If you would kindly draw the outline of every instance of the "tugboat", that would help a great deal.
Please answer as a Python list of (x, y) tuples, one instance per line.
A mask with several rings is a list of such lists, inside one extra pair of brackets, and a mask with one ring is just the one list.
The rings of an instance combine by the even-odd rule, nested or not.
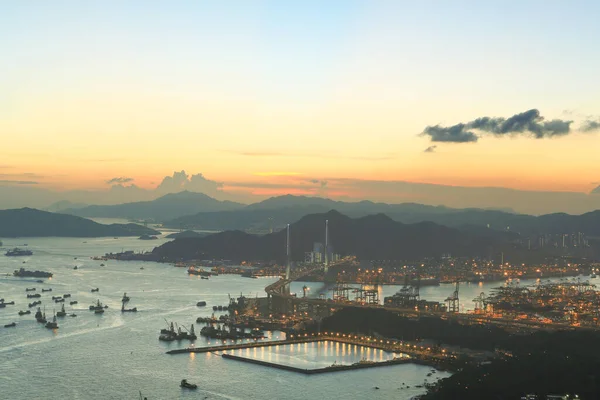
[(5, 328), (16, 327), (16, 323), (14, 322), (12, 322), (12, 323), (4, 325)]
[(21, 316), (29, 314), (31, 314), (31, 311), (30, 310), (22, 311), (23, 310), (19, 311), (18, 315)]
[(58, 326), (56, 318), (56, 314), (55, 314), (52, 321), (48, 321), (45, 325), (46, 328), (51, 329), (58, 329)]
[(197, 389), (197, 385), (195, 384), (188, 383), (186, 379), (183, 379), (180, 384), (181, 387), (184, 388), (193, 390)]
[(66, 312), (64, 306), (64, 304), (62, 304), (61, 310), (58, 312), (56, 314), (57, 317), (64, 317), (66, 316)]
[(103, 306), (101, 302), (98, 300), (97, 299), (97, 303), (89, 306), (89, 310), (92, 311), (102, 310), (102, 313), (105, 308), (108, 308), (108, 306)]
[(44, 313), (40, 310), (42, 309), (38, 307), (38, 309), (35, 315), (36, 321), (40, 323), (46, 323), (47, 321), (45, 315), (45, 311)]

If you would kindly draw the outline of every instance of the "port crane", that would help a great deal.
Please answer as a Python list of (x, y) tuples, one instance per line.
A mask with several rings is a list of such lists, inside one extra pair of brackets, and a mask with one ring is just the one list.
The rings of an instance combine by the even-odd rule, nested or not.
[(448, 303), (447, 311), (451, 313), (458, 313), (459, 311), (459, 281), (457, 280), (455, 284), (455, 289), (452, 295), (445, 299), (446, 300), (444, 301)]

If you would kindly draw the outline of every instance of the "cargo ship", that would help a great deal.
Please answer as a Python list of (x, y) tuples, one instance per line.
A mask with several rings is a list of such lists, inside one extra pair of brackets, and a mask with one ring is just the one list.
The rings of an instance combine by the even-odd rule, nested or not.
[(32, 251), (28, 250), (18, 249), (20, 248), (15, 248), (11, 250), (8, 250), (5, 254), (5, 256), (29, 256), (33, 254)]
[(197, 268), (192, 266), (188, 268), (187, 272), (191, 275), (198, 275), (206, 277), (208, 277), (212, 275), (212, 273), (208, 271), (206, 271), (202, 268)]
[(54, 275), (52, 273), (41, 271), (28, 271), (23, 268), (18, 269), (20, 270), (15, 270), (13, 274), (14, 276), (19, 277), (35, 277), (50, 278)]

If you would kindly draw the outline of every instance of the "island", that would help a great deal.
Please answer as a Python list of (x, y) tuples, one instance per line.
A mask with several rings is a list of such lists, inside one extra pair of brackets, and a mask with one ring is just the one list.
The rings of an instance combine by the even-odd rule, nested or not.
[(96, 237), (117, 237), (149, 235), (160, 235), (159, 231), (135, 224), (101, 224), (85, 218), (70, 215), (48, 212), (30, 208), (0, 210), (0, 237)]

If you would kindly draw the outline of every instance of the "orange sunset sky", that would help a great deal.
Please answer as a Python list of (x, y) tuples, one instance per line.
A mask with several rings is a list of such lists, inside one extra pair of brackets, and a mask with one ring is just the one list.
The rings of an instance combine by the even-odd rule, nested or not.
[[(522, 15), (510, 15), (498, 5), (473, 3), (471, 16), (462, 16), (441, 1), (433, 14), (424, 2), (381, 1), (281, 2), (264, 1), (234, 2), (106, 2), (34, 1), (2, 5), (0, 24), (0, 186), (34, 186), (55, 191), (107, 190), (112, 177), (127, 178), (127, 184), (151, 190), (174, 171), (184, 170), (222, 183), (222, 192), (267, 195), (291, 193), (320, 195), (325, 180), (330, 197), (370, 198), (378, 194), (340, 183), (344, 179), (371, 181), (401, 181), (475, 187), (500, 187), (529, 190), (589, 193), (600, 184), (600, 135), (590, 124), (600, 117), (600, 59), (591, 50), (600, 31), (591, 11), (565, 4), (522, 5)], [(421, 133), (431, 126), (448, 127), (485, 117), (506, 118), (533, 109), (537, 109), (545, 121), (568, 121), (569, 132), (537, 138), (528, 130), (511, 132), (471, 130), (479, 139), (470, 142), (438, 141)], [(468, 18), (468, 25), (455, 22)]]

